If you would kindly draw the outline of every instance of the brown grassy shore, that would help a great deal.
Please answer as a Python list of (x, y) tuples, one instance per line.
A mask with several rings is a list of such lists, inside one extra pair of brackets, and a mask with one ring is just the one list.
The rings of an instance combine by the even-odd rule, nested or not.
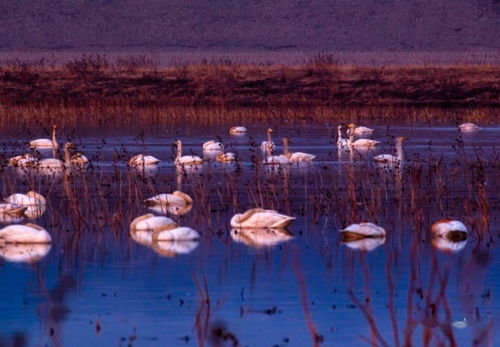
[(86, 56), (61, 66), (50, 66), (39, 63), (14, 61), (0, 66), (0, 103), (4, 105), (55, 105), (76, 106), (94, 104), (117, 105), (160, 105), (289, 106), (354, 106), (358, 105), (369, 106), (479, 106), (500, 107), (500, 66), (486, 65), (362, 67), (338, 65), (326, 59), (317, 59), (301, 66), (261, 65), (244, 65), (223, 61), (193, 65), (160, 68), (149, 64), (146, 60), (133, 58), (112, 63), (100, 56)]

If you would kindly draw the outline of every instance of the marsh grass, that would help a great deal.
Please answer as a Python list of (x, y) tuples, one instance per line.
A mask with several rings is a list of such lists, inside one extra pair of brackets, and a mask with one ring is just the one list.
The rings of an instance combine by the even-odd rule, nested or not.
[(327, 54), (314, 56), (310, 62), (295, 66), (277, 65), (252, 65), (236, 63), (229, 60), (202, 61), (198, 64), (189, 64), (166, 67), (158, 67), (146, 56), (123, 57), (111, 63), (103, 54), (85, 55), (58, 66), (44, 60), (31, 62), (10, 61), (0, 67), (0, 103), (8, 105), (36, 105), (40, 104), (59, 105), (169, 105), (280, 106), (396, 105), (471, 106), (500, 106), (499, 68), (495, 65), (406, 66), (392, 66), (370, 67), (343, 65)]

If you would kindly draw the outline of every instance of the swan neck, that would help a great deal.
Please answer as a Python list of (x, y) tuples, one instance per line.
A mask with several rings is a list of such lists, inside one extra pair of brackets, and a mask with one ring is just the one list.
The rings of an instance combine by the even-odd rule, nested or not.
[(348, 141), (349, 145), (353, 145), (352, 144), (354, 141), (354, 128), (349, 128), (348, 131)]
[(284, 154), (287, 158), (290, 155), (288, 147), (288, 143), (285, 139), (285, 141), (283, 141), (283, 148)]
[(402, 142), (400, 141), (398, 141), (396, 145), (396, 155), (399, 161), (402, 162), (403, 160), (403, 151)]
[(179, 159), (181, 157), (182, 153), (182, 144), (179, 140), (179, 142), (177, 142), (177, 159)]
[(68, 146), (66, 144), (64, 147), (64, 152), (65, 164), (66, 166), (70, 166), (71, 162), (71, 160)]

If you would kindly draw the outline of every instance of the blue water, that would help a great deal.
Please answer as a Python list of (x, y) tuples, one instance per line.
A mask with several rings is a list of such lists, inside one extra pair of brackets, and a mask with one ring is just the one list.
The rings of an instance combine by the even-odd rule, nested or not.
[[(487, 127), (474, 134), (459, 134), (454, 126), (433, 127), (413, 125), (375, 126), (375, 137), (383, 142), (375, 152), (338, 156), (335, 144), (336, 127), (329, 129), (323, 123), (304, 126), (274, 126), (276, 144), (283, 135), (291, 138), (291, 149), (318, 155), (314, 165), (270, 172), (252, 165), (251, 157), (256, 154), (249, 144), (249, 136), (231, 137), (225, 124), (200, 129), (153, 126), (146, 129), (144, 143), (137, 139), (139, 130), (126, 127), (109, 132), (89, 126), (80, 130), (76, 144), (96, 165), (84, 172), (74, 172), (72, 184), (83, 223), (75, 215), (74, 205), (64, 192), (63, 178), (40, 178), (36, 173), (21, 176), (7, 168), (1, 174), (2, 195), (35, 188), (50, 199), (46, 213), (34, 222), (48, 229), (54, 240), (49, 253), (36, 263), (0, 262), (0, 343), (10, 343), (16, 338), (26, 345), (139, 345), (217, 345), (217, 334), (225, 336), (225, 346), (237, 340), (243, 346), (298, 346), (314, 344), (308, 320), (320, 336), (316, 341), (322, 345), (401, 345), (414, 343), (470, 345), (482, 338), (478, 344), (494, 345), (500, 341), (498, 330), (500, 279), (499, 232), (499, 157), (497, 151), (500, 125)], [(162, 192), (170, 192), (180, 187), (194, 198), (193, 210), (175, 220), (200, 232), (202, 240), (190, 253), (168, 258), (132, 240), (128, 231), (130, 220), (149, 211), (140, 203), (144, 198)], [(294, 238), (273, 247), (255, 247), (231, 239), (229, 221), (232, 215), (253, 207), (260, 198), (264, 206), (298, 217), (288, 229)], [(179, 177), (174, 170), (172, 144), (177, 137), (184, 141), (184, 151), (201, 155), (201, 144), (217, 135), (242, 158), (241, 171), (206, 163), (199, 172)], [(464, 249), (455, 253), (443, 252), (431, 245), (429, 227), (436, 219), (448, 217), (462, 220), (471, 231)], [(369, 252), (351, 249), (339, 241), (339, 229), (364, 218), (386, 228), (386, 241)], [(374, 154), (393, 153), (392, 136), (410, 136), (405, 145), (406, 159), (402, 191), (397, 191), (392, 174), (382, 174), (370, 160)], [(484, 185), (488, 203), (488, 229), (482, 227), (477, 185), (466, 186), (478, 172), (464, 168), (464, 162), (477, 163), (478, 157), (485, 162)], [(162, 159), (155, 175), (144, 177), (128, 170), (125, 163), (128, 157), (143, 151)], [(8, 156), (27, 151), (21, 131), (2, 129), (3, 151)], [(424, 169), (418, 204), (411, 206), (410, 171), (421, 164)], [(258, 144), (265, 139), (265, 126), (253, 126), (248, 133)], [(349, 198), (349, 172), (353, 173), (357, 207), (352, 210)], [(441, 160), (441, 170), (431, 178), (429, 167)], [(84, 176), (88, 179), (89, 200), (85, 198)], [(226, 187), (234, 183), (237, 194)], [(440, 191), (440, 177), (447, 187)], [(380, 204), (372, 201), (379, 193)], [(255, 193), (261, 183), (261, 193)]]

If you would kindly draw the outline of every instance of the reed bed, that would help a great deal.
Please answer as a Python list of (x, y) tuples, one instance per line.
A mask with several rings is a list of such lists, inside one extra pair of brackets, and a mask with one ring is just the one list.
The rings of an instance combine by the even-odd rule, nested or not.
[(274, 65), (244, 65), (225, 60), (160, 68), (154, 65), (145, 57), (129, 57), (112, 63), (103, 55), (87, 55), (59, 66), (42, 60), (33, 62), (9, 61), (0, 68), (0, 103), (7, 105), (71, 105), (76, 106), (97, 104), (102, 105), (152, 105), (259, 106), (367, 106), (423, 105), (440, 106), (485, 106), (498, 107), (500, 103), (500, 71), (496, 65), (405, 66), (368, 67), (340, 65), (326, 56), (318, 56), (306, 64), (294, 66)]

